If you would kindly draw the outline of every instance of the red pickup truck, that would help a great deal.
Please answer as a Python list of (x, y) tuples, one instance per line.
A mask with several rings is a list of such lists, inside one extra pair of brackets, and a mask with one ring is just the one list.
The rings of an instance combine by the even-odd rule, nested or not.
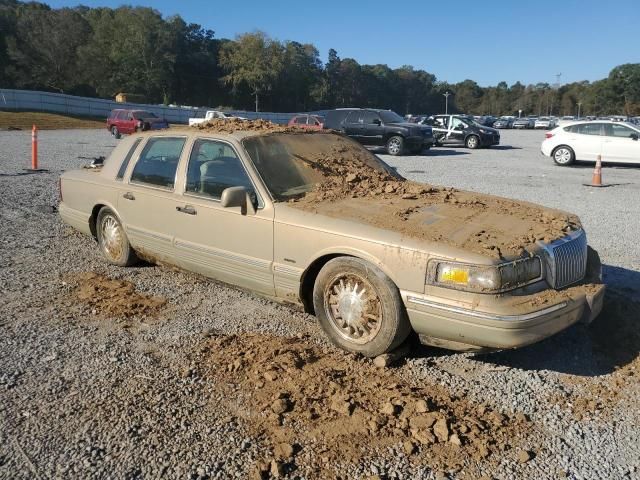
[(112, 133), (115, 138), (120, 138), (122, 134), (131, 134), (140, 131), (163, 129), (170, 127), (168, 123), (165, 119), (158, 118), (154, 113), (142, 110), (113, 109), (107, 119), (107, 129)]

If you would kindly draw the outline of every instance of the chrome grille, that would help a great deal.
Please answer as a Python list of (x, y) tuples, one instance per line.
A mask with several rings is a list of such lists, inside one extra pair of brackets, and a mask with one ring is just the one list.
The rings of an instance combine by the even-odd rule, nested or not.
[(587, 258), (587, 241), (586, 234), (582, 229), (563, 238), (545, 246), (548, 267), (547, 274), (547, 279), (552, 287), (558, 289), (574, 283), (584, 278), (586, 272)]

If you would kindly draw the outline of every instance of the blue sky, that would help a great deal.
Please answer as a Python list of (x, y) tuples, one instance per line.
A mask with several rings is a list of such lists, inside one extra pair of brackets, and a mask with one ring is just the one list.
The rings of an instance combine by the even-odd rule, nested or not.
[(618, 0), (605, 2), (593, 0), (460, 0), (366, 1), (344, 0), (250, 1), (186, 0), (132, 1), (128, 2), (105, 0), (54, 0), (46, 2), (53, 7), (83, 5), (116, 7), (124, 3), (155, 7), (165, 16), (179, 14), (188, 22), (198, 23), (215, 31), (216, 38), (233, 38), (238, 34), (259, 29), (278, 39), (312, 43), (318, 48), (324, 62), (330, 48), (336, 49), (340, 58), (353, 57), (360, 63), (382, 63), (394, 68), (407, 64), (434, 73), (439, 80), (456, 82), (471, 78), (483, 86), (495, 84), (503, 80), (510, 84), (518, 80), (524, 83), (555, 82), (555, 75), (562, 72), (561, 83), (583, 80), (595, 80), (606, 77), (611, 69), (619, 64), (640, 62), (640, 43), (638, 39), (640, 4), (637, 0)]

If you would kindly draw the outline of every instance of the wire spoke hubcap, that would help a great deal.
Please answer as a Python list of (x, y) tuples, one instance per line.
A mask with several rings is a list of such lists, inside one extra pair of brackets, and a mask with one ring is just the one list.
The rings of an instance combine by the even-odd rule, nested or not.
[(364, 344), (372, 340), (380, 330), (382, 319), (382, 306), (374, 288), (367, 280), (354, 274), (336, 276), (328, 285), (324, 292), (325, 308), (327, 315), (336, 331), (345, 339), (360, 344)]
[(124, 241), (125, 241), (122, 229), (117, 220), (113, 217), (108, 215), (104, 217), (101, 226), (101, 237), (104, 251), (110, 258), (116, 260), (120, 258), (124, 250)]

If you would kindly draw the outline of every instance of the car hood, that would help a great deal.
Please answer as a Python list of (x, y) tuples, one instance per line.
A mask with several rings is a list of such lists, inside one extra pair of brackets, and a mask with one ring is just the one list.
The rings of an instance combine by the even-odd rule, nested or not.
[[(330, 228), (344, 230), (333, 232), (360, 236), (366, 235), (376, 242), (384, 242), (396, 246), (407, 246), (436, 254), (444, 247), (448, 248), (447, 255), (453, 255), (457, 258), (465, 257), (465, 252), (477, 256), (489, 257), (495, 261), (511, 260), (540, 252), (540, 242), (549, 243), (581, 228), (579, 219), (575, 215), (525, 202), (521, 202), (493, 196), (407, 182), (402, 194), (375, 192), (373, 197), (339, 199), (334, 201), (302, 201), (286, 203), (291, 207), (320, 216), (345, 221), (338, 224), (330, 222)], [(375, 227), (374, 231), (367, 227)]]

